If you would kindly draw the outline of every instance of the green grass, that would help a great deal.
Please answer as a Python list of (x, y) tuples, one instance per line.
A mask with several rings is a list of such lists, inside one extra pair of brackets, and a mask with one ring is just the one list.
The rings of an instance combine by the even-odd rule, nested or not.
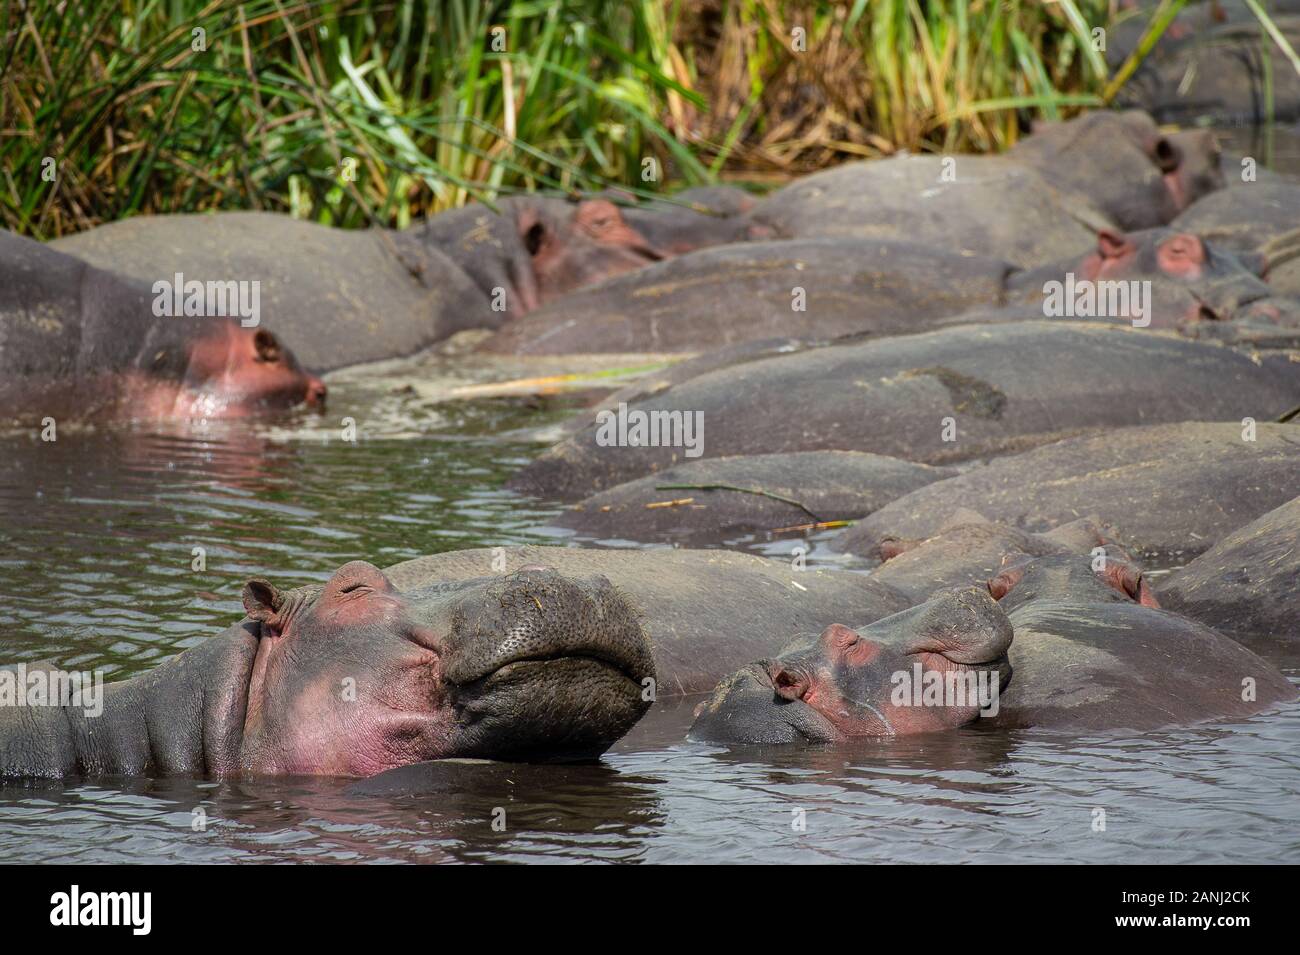
[[(340, 226), (405, 225), (424, 213), (523, 190), (587, 191), (615, 183), (648, 193), (725, 176), (778, 179), (857, 156), (912, 150), (997, 150), (1012, 143), (1025, 116), (1056, 118), (1105, 101), (1117, 87), (1088, 36), (1109, 15), (1108, 0), (851, 0), (840, 4), (799, 0), (246, 0), (29, 0), (0, 4), (0, 219), (7, 228), (43, 239), (134, 214), (238, 208), (275, 210)], [(58, 164), (54, 182), (41, 176), (49, 158)], [(206, 48), (195, 49), (194, 29), (206, 31)], [(1182, 0), (1167, 0), (1161, 15), (1181, 6)], [(658, 178), (643, 178), (651, 160)]]

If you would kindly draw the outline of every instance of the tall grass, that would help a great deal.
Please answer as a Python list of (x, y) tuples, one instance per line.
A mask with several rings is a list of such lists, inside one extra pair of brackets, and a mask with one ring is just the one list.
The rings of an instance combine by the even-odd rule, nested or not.
[[(424, 211), (463, 203), (470, 194), (539, 187), (565, 190), (639, 179), (643, 155), (658, 155), (666, 173), (691, 181), (706, 180), (708, 172), (659, 118), (665, 101), (703, 103), (666, 71), (669, 38), (661, 3), (596, 0), (515, 3), (340, 0), (30, 0), (28, 6), (1, 4), (0, 157), (4, 170), (0, 207), (8, 227), (43, 237), (134, 213), (238, 206), (284, 210), (344, 226), (377, 221), (403, 223)], [(46, 156), (57, 160), (58, 179), (49, 183), (40, 176)]]
[[(407, 223), (423, 213), (520, 190), (590, 191), (615, 182), (646, 192), (726, 175), (784, 177), (852, 157), (909, 149), (992, 150), (1010, 145), (1026, 117), (1054, 118), (1109, 98), (1116, 87), (1089, 34), (1110, 16), (1107, 0), (491, 0), (0, 0), (0, 223), (42, 239), (136, 213), (235, 208), (271, 209), (342, 226)], [(1163, 0), (1160, 16), (1181, 7), (1184, 0)]]

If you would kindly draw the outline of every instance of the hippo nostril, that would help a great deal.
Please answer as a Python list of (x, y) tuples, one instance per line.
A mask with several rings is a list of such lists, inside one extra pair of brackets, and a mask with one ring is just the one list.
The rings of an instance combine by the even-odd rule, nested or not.
[(766, 670), (776, 694), (787, 700), (801, 700), (807, 694), (810, 684), (806, 675), (796, 670), (788, 669), (780, 664), (773, 662), (766, 665)]

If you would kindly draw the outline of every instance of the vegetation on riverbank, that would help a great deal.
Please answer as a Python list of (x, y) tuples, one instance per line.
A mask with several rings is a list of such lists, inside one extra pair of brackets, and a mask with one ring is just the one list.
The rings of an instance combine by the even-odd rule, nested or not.
[(423, 213), (523, 189), (592, 190), (614, 182), (657, 193), (664, 183), (701, 183), (725, 173), (751, 178), (784, 177), (848, 158), (907, 149), (984, 150), (1003, 148), (1017, 136), (1017, 119), (1101, 103), (1110, 73), (1088, 38), (1110, 13), (1108, 0), (854, 0), (841, 4), (794, 0), (427, 0), (30, 0), (0, 5), (0, 218), (6, 228), (45, 238), (137, 213), (232, 208), (273, 209), (343, 226), (407, 223)]

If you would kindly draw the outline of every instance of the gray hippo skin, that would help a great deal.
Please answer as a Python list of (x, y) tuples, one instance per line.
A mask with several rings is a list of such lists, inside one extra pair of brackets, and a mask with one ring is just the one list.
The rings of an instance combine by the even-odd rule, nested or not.
[(885, 562), (872, 572), (872, 579), (889, 586), (917, 602), (940, 590), (983, 583), (1000, 572), (1007, 559), (1019, 560), (1043, 556), (1091, 554), (1098, 546), (1114, 553), (1113, 531), (1092, 518), (1082, 518), (1040, 534), (1023, 531), (1008, 525), (985, 520), (977, 513), (959, 509), (936, 535), (925, 540), (884, 539), (879, 544), (875, 555)]
[[(628, 223), (621, 210), (606, 199), (591, 199), (578, 202), (538, 196), (521, 196), (502, 199), (495, 203), (498, 212), (477, 202), (429, 217), (424, 223), (398, 234), (399, 247), (407, 250), (412, 242), (436, 255), (445, 254), (473, 279), (485, 299), (509, 318), (520, 318), (540, 305), (589, 284), (649, 265), (669, 255)], [(496, 327), (500, 320), (475, 327)]]
[(105, 688), (102, 714), (69, 706), (0, 706), (0, 777), (204, 774), (367, 776), (398, 766), (429, 759), (468, 757), (543, 760), (593, 759), (626, 732), (648, 708), (642, 693), (655, 674), (644, 631), (628, 604), (603, 577), (571, 578), (540, 568), (494, 578), (400, 589), (376, 567), (359, 560), (342, 566), (326, 584), (281, 593), (264, 580), (250, 580), (243, 593), (248, 619), (146, 674)]
[(510, 354), (691, 351), (780, 336), (829, 337), (859, 332), (887, 335), (923, 330), (931, 321), (979, 305), (1000, 305), (1011, 266), (996, 260), (961, 255), (907, 242), (840, 238), (745, 243), (702, 250), (582, 290), (501, 329), (484, 347), (491, 352)]
[(1113, 559), (1104, 571), (1095, 571), (1089, 557), (1048, 557), (1008, 569), (989, 582), (989, 589), (1007, 612), (1016, 633), (1009, 656), (1013, 674), (992, 725), (1011, 728), (1032, 727), (1081, 733), (1122, 729), (1140, 731), (1217, 719), (1241, 719), (1296, 699), (1296, 689), (1275, 667), (1215, 630), (1181, 615), (1154, 607), (1148, 596), (1141, 604), (1115, 584)]
[(244, 328), (233, 318), (155, 316), (150, 286), (97, 268), (34, 241), (0, 230), (0, 424), (33, 425), (48, 417), (58, 422), (144, 419), (237, 417), (286, 409), (302, 403), (321, 406), (327, 393), (322, 382), (303, 371), (293, 353), (267, 328)]
[[(1050, 263), (1086, 249), (1097, 229), (1118, 227), (1112, 219), (1083, 198), (1055, 189), (1035, 169), (1009, 158), (970, 156), (908, 156), (850, 163), (801, 178), (761, 201), (748, 216), (785, 238), (866, 239), (915, 242), (947, 253), (986, 256), (1029, 268)], [(943, 178), (950, 169), (956, 178), (949, 182)]]
[(1217, 168), (1218, 151), (1212, 137), (1187, 138), (1172, 144), (1144, 114), (1102, 112), (1086, 115), (1066, 123), (1046, 126), (1001, 157), (912, 156), (849, 164), (803, 178), (760, 202), (750, 215), (755, 222), (768, 225), (785, 237), (855, 237), (914, 241), (951, 252), (989, 256), (1029, 268), (1054, 262), (1087, 248), (1091, 234), (1100, 229), (1141, 229), (1164, 225), (1203, 192), (1222, 187)]
[[(1092, 429), (1200, 418), (1269, 420), (1295, 407), (1300, 390), (1300, 366), (1279, 355), (1257, 361), (1219, 345), (1189, 341), (1144, 329), (1060, 319), (989, 326), (969, 325), (908, 336), (824, 347), (758, 360), (706, 373), (629, 405), (626, 412), (676, 412), (683, 427), (687, 413), (703, 423), (703, 457), (818, 450), (865, 451), (938, 465), (1016, 451)], [(685, 461), (682, 447), (616, 447), (611, 427), (594, 420), (550, 449), (507, 482), (515, 490), (571, 501)], [(945, 417), (955, 429), (955, 440), (945, 440)]]
[(999, 306), (1009, 302), (1019, 313), (995, 317), (998, 321), (1065, 316), (1046, 310), (1048, 283), (1060, 283), (1145, 282), (1149, 298), (1119, 301), (1070, 313), (1161, 329), (1248, 318), (1278, 292), (1259, 277), (1264, 260), (1253, 253), (1212, 248), (1195, 234), (1162, 228), (1128, 233), (1104, 230), (1092, 241), (1092, 249), (1026, 272), (998, 260), (946, 252), (913, 243), (864, 239), (804, 239), (751, 243), (703, 250), (580, 290), (501, 329), (482, 346), (486, 351), (510, 354), (671, 352), (732, 347), (745, 342), (787, 336), (808, 340), (858, 334), (883, 336), (913, 333), (952, 323), (973, 310), (991, 317)]
[(437, 581), (473, 579), (494, 573), (494, 565), (511, 571), (520, 566), (545, 565), (567, 575), (601, 574), (608, 579), (639, 613), (653, 648), (659, 698), (706, 692), (742, 661), (776, 652), (801, 634), (817, 632), (841, 618), (864, 624), (906, 608), (910, 602), (895, 591), (859, 574), (809, 569), (795, 570), (788, 563), (724, 550), (610, 550), (529, 546), (513, 548), (460, 550), (423, 557), (388, 568), (387, 573), (399, 587)]
[[(1137, 601), (1118, 583), (1126, 566), (1118, 558), (1096, 572), (1089, 557), (1060, 556), (1039, 558), (1008, 568), (983, 587), (948, 591), (919, 606), (856, 631), (838, 625), (774, 658), (755, 662), (722, 682), (708, 702), (698, 706), (690, 739), (726, 743), (824, 742), (948, 729), (987, 716), (987, 725), (1087, 733), (1120, 730), (1147, 730), (1208, 720), (1244, 718), (1296, 698), (1296, 690), (1277, 669), (1226, 637), (1192, 620)], [(901, 677), (912, 677), (918, 662), (924, 671), (922, 686), (934, 669), (945, 679), (952, 673), (961, 692), (916, 704), (916, 694), (894, 693)], [(916, 638), (917, 619), (924, 621), (928, 639)]]
[(1196, 557), (1225, 536), (1300, 493), (1300, 426), (1259, 423), (1254, 440), (1243, 440), (1244, 426), (1239, 422), (1190, 422), (1120, 429), (1096, 436), (1078, 437), (993, 462), (983, 468), (924, 487), (879, 509), (832, 540), (832, 547), (855, 554), (871, 554), (887, 539), (922, 539), (935, 535), (957, 509), (976, 503), (983, 517), (1039, 533), (1090, 514), (1113, 524), (1116, 541), (1143, 564), (1164, 569)]
[(1296, 648), (1300, 640), (1300, 496), (1230, 533), (1158, 587), (1161, 604), (1229, 634), (1246, 639), (1260, 639)]
[[(834, 741), (858, 737), (881, 737), (943, 731), (977, 720), (981, 708), (980, 681), (986, 689), (982, 699), (991, 702), (1011, 674), (1006, 655), (1013, 642), (1012, 624), (985, 588), (962, 588), (938, 595), (920, 605), (855, 630), (836, 623), (774, 657), (749, 664), (720, 682), (710, 699), (698, 705), (688, 738), (709, 742), (767, 744)], [(918, 687), (928, 680), (975, 681), (974, 692), (930, 706), (910, 705), (911, 695), (895, 696), (897, 674), (916, 675)]]
[(953, 475), (957, 472), (862, 452), (818, 451), (692, 460), (654, 475), (622, 484), (582, 501), (552, 521), (556, 526), (571, 529), (588, 539), (620, 539), (694, 546), (717, 544), (745, 535), (760, 534), (788, 527), (856, 519), (921, 486)]
[(1150, 116), (1140, 111), (1099, 111), (1087, 113), (1069, 122), (1036, 124), (1033, 134), (1015, 145), (1006, 155), (1031, 166), (1058, 188), (1085, 196), (1123, 230), (1139, 230), (1167, 224), (1182, 210), (1202, 196), (1225, 187), (1219, 165), (1220, 151), (1214, 136), (1206, 130), (1164, 135)]
[(267, 325), (295, 346), (299, 359), (309, 368), (322, 373), (346, 365), (412, 354), (462, 329), (488, 327), (504, 321), (504, 315), (492, 311), (488, 299), (458, 266), (441, 252), (409, 243), (398, 246), (386, 230), (340, 230), (268, 212), (232, 212), (213, 214), (148, 216), (128, 219), (53, 241), (50, 246), (98, 266), (144, 281), (148, 286), (182, 272), (186, 280), (260, 281), (261, 313)]
[(1223, 193), (1206, 197), (1189, 208), (1172, 223), (1173, 228), (1197, 233), (1221, 247), (1256, 256), (1270, 288), (1278, 296), (1300, 297), (1300, 183), (1275, 177), (1270, 181), (1243, 183)]

